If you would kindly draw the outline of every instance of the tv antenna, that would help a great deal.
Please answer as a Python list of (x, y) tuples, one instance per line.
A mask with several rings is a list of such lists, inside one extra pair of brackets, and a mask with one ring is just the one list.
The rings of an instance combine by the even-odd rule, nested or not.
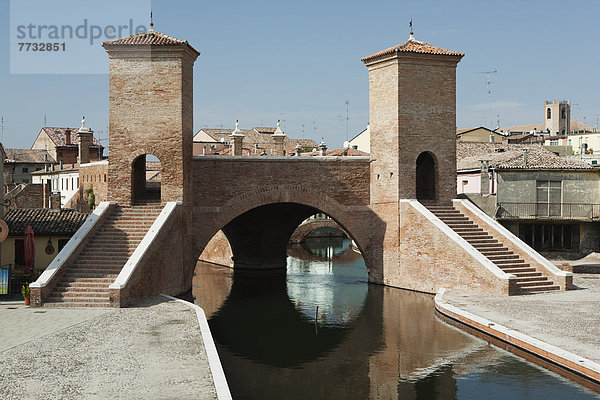
[(0, 139), (3, 144), (4, 140), (4, 119), (2, 115), (1, 120), (0, 126), (1, 128), (1, 139)]
[[(346, 110), (346, 141), (350, 140), (349, 139), (349, 106), (350, 102), (347, 98), (347, 100), (345, 100)], [(412, 25), (412, 19), (411, 21), (411, 27)]]
[(487, 124), (489, 123), (488, 127), (491, 127), (493, 125), (492, 102), (492, 86), (495, 82), (494, 80), (497, 73), (497, 69), (495, 67), (494, 70), (475, 72), (478, 74), (485, 76), (485, 81), (487, 90), (488, 100), (488, 114), (485, 123)]

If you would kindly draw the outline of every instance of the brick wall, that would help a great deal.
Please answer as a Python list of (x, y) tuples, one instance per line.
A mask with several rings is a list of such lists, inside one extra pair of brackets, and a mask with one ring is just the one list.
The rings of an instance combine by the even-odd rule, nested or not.
[[(97, 206), (100, 202), (107, 201), (108, 197), (108, 162), (100, 162), (98, 163), (93, 163), (84, 165), (79, 167), (80, 196), (84, 196), (86, 190), (93, 187), (96, 203)], [(87, 205), (87, 200), (85, 202)]]
[(186, 200), (186, 190), (191, 187), (191, 161), (193, 145), (193, 64), (197, 55), (186, 48), (153, 47), (151, 52), (144, 45), (137, 51), (132, 45), (129, 50), (107, 49), (110, 59), (109, 102), (110, 162), (108, 172), (109, 190), (108, 194), (109, 200), (118, 202), (124, 206), (132, 203), (132, 187), (131, 176), (133, 163), (140, 156), (151, 153), (162, 162), (161, 190), (162, 202)]
[(27, 184), (24, 189), (19, 191), (14, 195), (6, 196), (5, 200), (11, 205), (7, 208), (44, 208), (44, 193), (43, 184)]

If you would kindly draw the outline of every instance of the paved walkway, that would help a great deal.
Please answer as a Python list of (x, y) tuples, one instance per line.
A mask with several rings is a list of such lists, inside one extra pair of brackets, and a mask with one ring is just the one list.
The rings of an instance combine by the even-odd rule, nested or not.
[(444, 295), (444, 300), (448, 303), (464, 310), (578, 355), (600, 364), (600, 275), (594, 274), (576, 274), (573, 279), (577, 289), (572, 291), (543, 293), (531, 295), (516, 296), (468, 295), (450, 290)]
[(133, 399), (216, 399), (216, 394), (195, 311), (186, 305), (159, 297), (154, 297), (131, 308), (102, 310), (82, 309), (33, 309), (12, 303), (0, 303), (0, 381), (2, 385), (0, 399), (116, 399), (120, 398)]

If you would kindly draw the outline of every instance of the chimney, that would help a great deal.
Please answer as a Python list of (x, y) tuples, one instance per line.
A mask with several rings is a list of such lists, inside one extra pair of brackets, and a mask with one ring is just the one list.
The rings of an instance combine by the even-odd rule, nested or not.
[(61, 208), (61, 197), (60, 192), (56, 192), (58, 193), (52, 193), (50, 196), (50, 206), (51, 210), (55, 211), (60, 212)]
[(93, 131), (85, 126), (85, 117), (83, 117), (81, 126), (78, 132), (79, 142), (79, 164), (85, 164), (90, 162), (90, 147), (93, 143)]
[(239, 122), (236, 120), (235, 128), (230, 137), (231, 138), (233, 143), (232, 146), (232, 154), (230, 155), (237, 156), (242, 156), (243, 138), (244, 140), (245, 135), (244, 135), (239, 127)]
[(523, 168), (527, 168), (528, 160), (528, 151), (527, 149), (523, 149)]
[(480, 160), (481, 164), (480, 185), (480, 194), (483, 195), (489, 195), (490, 180), (489, 175), (489, 160)]
[(65, 132), (65, 145), (71, 145), (71, 129), (66, 129)]
[(322, 137), (322, 140), (319, 145), (319, 152), (320, 156), (326, 156), (327, 146)]
[(280, 122), (278, 120), (276, 130), (272, 136), (274, 143), (273, 155), (276, 156), (284, 156), (284, 141), (286, 137), (285, 133), (281, 130), (280, 126)]

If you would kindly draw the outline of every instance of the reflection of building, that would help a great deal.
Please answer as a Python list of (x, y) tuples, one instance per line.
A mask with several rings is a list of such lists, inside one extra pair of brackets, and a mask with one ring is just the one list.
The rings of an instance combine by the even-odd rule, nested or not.
[(600, 234), (600, 174), (588, 164), (558, 156), (537, 145), (486, 144), (461, 142), (457, 144), (457, 192), (467, 196), (489, 215), (495, 217), (515, 234), (537, 250), (585, 253), (599, 250), (598, 241)]

